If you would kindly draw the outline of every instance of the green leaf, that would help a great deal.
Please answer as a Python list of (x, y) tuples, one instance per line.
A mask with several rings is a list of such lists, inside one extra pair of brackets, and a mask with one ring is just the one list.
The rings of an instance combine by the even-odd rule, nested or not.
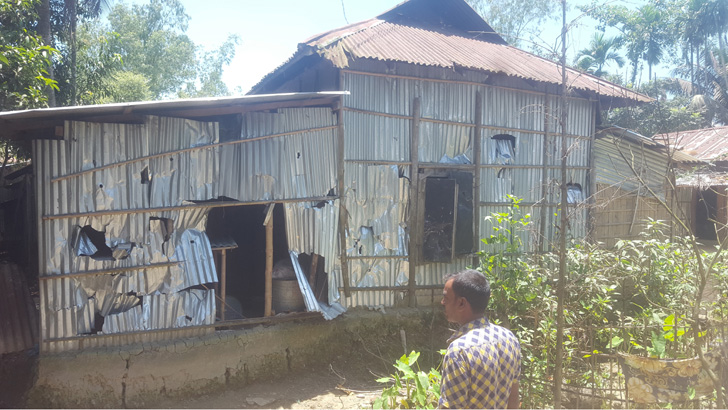
[(607, 348), (615, 348), (619, 346), (624, 340), (624, 339), (618, 336), (614, 336), (607, 346)]

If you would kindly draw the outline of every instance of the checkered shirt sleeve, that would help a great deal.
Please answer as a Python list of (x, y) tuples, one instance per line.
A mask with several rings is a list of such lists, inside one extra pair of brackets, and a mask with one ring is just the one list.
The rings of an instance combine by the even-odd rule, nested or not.
[(514, 335), (506, 329), (484, 322), (470, 324), (461, 330), (458, 338), (451, 343), (443, 360), (440, 404), (440, 408), (506, 408), (512, 384), (520, 375), (520, 345)]

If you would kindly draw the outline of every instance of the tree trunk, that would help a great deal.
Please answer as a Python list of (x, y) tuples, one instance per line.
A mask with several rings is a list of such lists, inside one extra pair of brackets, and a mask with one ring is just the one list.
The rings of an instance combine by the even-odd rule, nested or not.
[[(38, 3), (37, 10), (39, 18), (38, 27), (38, 33), (42, 37), (44, 45), (53, 46), (50, 25), (50, 0), (42, 0)], [(47, 101), (49, 107), (56, 107), (55, 94), (55, 90), (51, 87), (46, 87)], [(52, 56), (50, 57), (48, 67), (48, 77), (55, 80)]]
[(77, 0), (73, 0), (69, 2), (70, 9), (69, 11), (71, 20), (70, 25), (70, 36), (71, 58), (71, 80), (70, 78), (71, 86), (71, 106), (77, 105), (77, 89), (76, 84), (77, 68), (77, 46), (76, 42), (77, 20)]
[(568, 117), (567, 108), (568, 101), (566, 97), (568, 90), (566, 71), (566, 36), (567, 32), (566, 17), (566, 0), (562, 0), (562, 33), (561, 40), (562, 44), (561, 57), (562, 87), (560, 98), (559, 122), (561, 130), (561, 182), (560, 214), (559, 253), (559, 264), (557, 290), (557, 320), (556, 349), (553, 392), (554, 396), (554, 409), (561, 409), (562, 397), (563, 366), (564, 348), (563, 344), (564, 334), (564, 309), (566, 266), (566, 231), (568, 226), (567, 183), (567, 172), (566, 168), (568, 151), (566, 138), (567, 134), (566, 126)]

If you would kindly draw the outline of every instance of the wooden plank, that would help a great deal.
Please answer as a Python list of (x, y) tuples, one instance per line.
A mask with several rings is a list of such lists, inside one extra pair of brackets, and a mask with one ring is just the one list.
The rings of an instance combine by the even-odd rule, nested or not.
[(276, 203), (270, 203), (266, 210), (266, 216), (264, 220), (264, 225), (266, 229), (266, 257), (265, 282), (264, 317), (268, 317), (273, 315), (272, 310), (272, 281), (273, 259), (273, 211)]

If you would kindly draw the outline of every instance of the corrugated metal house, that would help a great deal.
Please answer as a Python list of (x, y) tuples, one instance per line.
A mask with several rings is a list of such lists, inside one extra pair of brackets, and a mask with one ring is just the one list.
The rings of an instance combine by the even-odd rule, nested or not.
[(668, 222), (672, 235), (682, 235), (686, 233), (660, 202), (664, 202), (689, 225), (693, 218), (690, 214), (690, 191), (676, 187), (673, 179), (675, 170), (703, 164), (699, 159), (629, 130), (613, 126), (598, 130), (594, 143), (595, 179), (591, 191), (594, 195), (593, 221), (594, 225), (592, 238), (610, 247), (620, 239), (636, 239), (645, 228), (644, 222), (649, 218)]
[(676, 183), (690, 197), (690, 206), (686, 208), (690, 214), (692, 232), (698, 239), (709, 240), (724, 239), (728, 233), (726, 229), (728, 221), (728, 128), (724, 126), (656, 135), (654, 139), (671, 147), (676, 150), (682, 150), (705, 162), (703, 166), (692, 169), (688, 172), (683, 173)]
[(556, 236), (561, 137), (560, 109), (567, 111), (568, 172), (573, 199), (570, 236), (586, 237), (589, 227), (589, 207), (579, 205), (593, 192), (594, 138), (600, 108), (646, 102), (649, 98), (587, 74), (568, 69), (569, 94), (564, 107), (560, 106), (561, 74), (558, 64), (509, 46), (462, 0), (411, 0), (373, 19), (318, 35), (302, 44), (295, 55), (254, 87), (254, 95), (242, 98), (137, 103), (0, 113), (3, 136), (33, 140), (41, 311), (41, 350), (60, 351), (204, 334), (231, 317), (258, 317), (266, 315), (272, 262), (289, 261), (308, 311), (319, 311), (328, 319), (351, 307), (427, 303), (437, 300), (444, 275), (471, 265), (484, 237), (492, 233), (481, 217), (508, 209), (507, 194), (524, 198), (523, 208), (533, 215), (533, 229), (523, 238), (530, 251), (548, 250)]
[[(521, 208), (532, 215), (531, 231), (522, 238), (529, 251), (548, 251), (557, 235), (562, 130), (558, 121), (562, 108), (566, 111), (566, 136), (569, 148), (568, 169), (572, 237), (583, 238), (588, 234), (590, 217), (586, 199), (594, 192), (594, 137), (601, 109), (650, 101), (647, 97), (587, 74), (569, 69), (566, 74), (569, 91), (564, 108), (560, 106), (562, 71), (556, 63), (507, 45), (466, 2), (459, 0), (410, 0), (372, 19), (317, 35), (300, 44), (295, 54), (253, 88), (253, 93), (347, 90), (342, 114), (345, 131), (344, 175), (347, 189), (343, 194), (347, 253), (342, 256), (343, 288), (348, 306), (392, 303), (406, 282), (412, 294), (425, 294), (428, 287), (438, 288), (443, 274), (457, 270), (473, 262), (472, 253), (482, 248), (480, 239), (492, 234), (492, 226), (482, 222), (484, 216), (508, 209), (510, 194), (524, 199)], [(438, 219), (433, 212), (448, 216)], [(401, 189), (394, 190), (398, 179)]]
[[(271, 274), (272, 260), (290, 260), (300, 283), (307, 309), (331, 318), (344, 310), (338, 303), (338, 236), (341, 130), (336, 111), (343, 93), (303, 93), (61, 108), (0, 113), (3, 138), (32, 139), (40, 285), (40, 351), (61, 351), (198, 335), (214, 331), (217, 319), (235, 318), (261, 317), (265, 314), (266, 271)], [(304, 277), (299, 261), (305, 261), (312, 274)], [(313, 259), (320, 261), (314, 273), (310, 268)]]

